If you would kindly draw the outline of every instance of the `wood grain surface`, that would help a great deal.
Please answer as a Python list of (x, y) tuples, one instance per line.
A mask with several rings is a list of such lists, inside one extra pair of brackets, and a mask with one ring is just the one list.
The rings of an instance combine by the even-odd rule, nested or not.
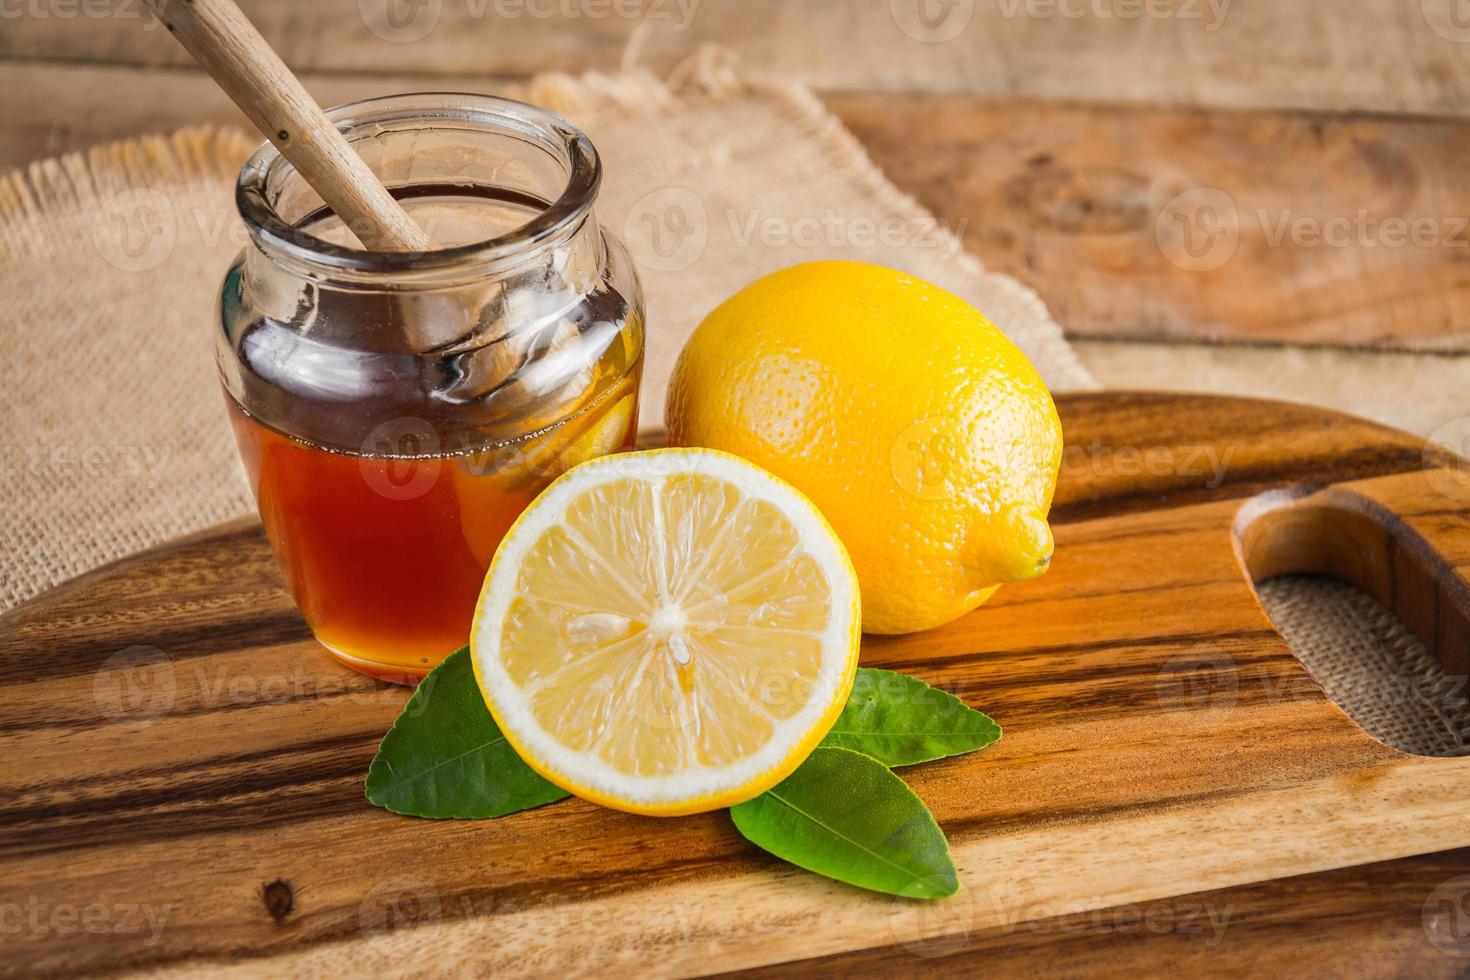
[(1104, 978), (1186, 976), (1239, 977), (1412, 977), (1421, 980), (1462, 977), (1466, 967), (1465, 944), (1444, 930), (1459, 903), (1470, 899), (1470, 850), (1460, 850), (1089, 911), (1072, 911), (1024, 923), (968, 932), (960, 922), (952, 932), (918, 944), (897, 944), (744, 971), (740, 975), (763, 977), (831, 975), (854, 978), (987, 976), (998, 977), (1058, 976)]
[[(1118, 0), (681, 0), (243, 0), (242, 7), (296, 71), (529, 75), (539, 71), (615, 70), (631, 55), (661, 72), (711, 41), (732, 49), (752, 71), (793, 78), (827, 89), (958, 92), (990, 97), (1465, 115), (1470, 97), (1470, 27), (1457, 20), (1456, 0), (1166, 0), (1144, 4)], [(188, 61), (146, 17), (139, 0), (27, 0), (11, 5), (0, 35), (0, 57), (175, 66)]]
[(1266, 342), (1409, 349), (1470, 350), (1470, 175), (1455, 162), (1470, 154), (1470, 130), (1453, 121), (1271, 112), (982, 101), (956, 96), (836, 94), (826, 99), (876, 161), (946, 222), (989, 267), (1015, 276), (1039, 291), (1060, 323), (1075, 337)]
[[(740, 840), (722, 813), (668, 821), (609, 812), (575, 800), (492, 822), (418, 822), (371, 809), (361, 797), (365, 766), (405, 695), (347, 673), (317, 649), (291, 605), (257, 525), (244, 521), (92, 574), (0, 619), (0, 682), (7, 687), (0, 743), (16, 764), (0, 775), (0, 902), (10, 933), (0, 970), (21, 975), (167, 966), (281, 972), (614, 969), (680, 974), (796, 963), (848, 970), (926, 967), (937, 954), (1059, 973), (1105, 963), (1115, 942), (1142, 934), (1097, 910), (1161, 907), (1158, 921), (1185, 914), (1180, 895), (1245, 905), (1235, 933), (1272, 929), (1294, 900), (1321, 903), (1323, 923), (1300, 941), (1333, 936), (1339, 963), (1386, 972), (1421, 963), (1441, 973), (1463, 965), (1470, 938), (1454, 921), (1463, 853), (1351, 872), (1333, 870), (1470, 845), (1470, 761), (1404, 757), (1367, 737), (1323, 695), (1267, 621), (1242, 566), (1269, 556), (1275, 572), (1332, 554), (1289, 518), (1310, 509), (1370, 516), (1375, 546), (1361, 561), (1331, 567), (1379, 591), (1439, 648), (1456, 650), (1470, 620), (1470, 470), (1411, 437), (1343, 416), (1275, 403), (1109, 393), (1060, 399), (1068, 447), (1054, 515), (1058, 547), (1053, 569), (942, 631), (865, 641), (864, 662), (909, 671), (994, 714), (1007, 733), (993, 750), (905, 773), (950, 835), (964, 890), (942, 906), (889, 901), (781, 865)], [(1199, 964), (1209, 957), (1192, 932), (1147, 937), (1156, 963)], [(1416, 895), (1422, 908), (1419, 940), (1404, 919)], [(1059, 958), (1030, 956), (1052, 935)], [(1257, 884), (1303, 874), (1296, 886)], [(1368, 894), (1389, 879), (1400, 892)]]

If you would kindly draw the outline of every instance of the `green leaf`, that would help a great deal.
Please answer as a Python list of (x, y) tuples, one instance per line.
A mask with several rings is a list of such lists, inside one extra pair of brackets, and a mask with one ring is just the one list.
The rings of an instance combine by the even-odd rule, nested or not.
[(731, 808), (731, 815), (739, 832), (757, 846), (802, 868), (867, 889), (912, 898), (934, 899), (955, 894), (959, 885), (945, 836), (922, 801), (887, 767), (868, 756), (844, 748), (818, 747), (793, 774), (760, 796)]
[(494, 818), (559, 800), (570, 795), (532, 770), (514, 751), (485, 706), (466, 647), (454, 652), (424, 678), (381, 743), (367, 775), (366, 792), (369, 802), (399, 814), (436, 818)]
[(821, 745), (844, 748), (864, 753), (891, 767), (906, 766), (979, 750), (1000, 739), (1002, 730), (990, 717), (965, 705), (959, 698), (933, 687), (916, 678), (889, 670), (860, 668), (846, 706)]

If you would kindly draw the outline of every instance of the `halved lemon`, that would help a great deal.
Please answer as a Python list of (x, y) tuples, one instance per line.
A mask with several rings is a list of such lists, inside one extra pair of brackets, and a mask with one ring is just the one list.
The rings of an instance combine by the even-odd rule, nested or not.
[(830, 729), (847, 700), (857, 668), (861, 616), (856, 575), (841, 542), (815, 507), (795, 489), (737, 456), (703, 449), (667, 449), (602, 457), (577, 466), (558, 478), (519, 518), (497, 550), (476, 610), (470, 643), (475, 672), (487, 704), (503, 732), (525, 761), (552, 782), (592, 802), (640, 814), (678, 815), (729, 806), (758, 795), (791, 773)]

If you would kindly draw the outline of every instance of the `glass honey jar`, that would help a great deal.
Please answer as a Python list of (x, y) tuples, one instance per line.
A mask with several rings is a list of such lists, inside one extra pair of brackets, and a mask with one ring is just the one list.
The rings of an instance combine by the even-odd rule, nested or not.
[(298, 607), (320, 643), (348, 667), (387, 680), (412, 683), (466, 641), (482, 581), (497, 544), (524, 507), (557, 475), (582, 460), (631, 446), (635, 434), (644, 337), (641, 285), (624, 247), (600, 227), (593, 212), (601, 177), (599, 155), (585, 135), (551, 112), (508, 100), (462, 94), (415, 94), (349, 104), (328, 114), (387, 187), (437, 244), (424, 253), (368, 252), (271, 144), (262, 145), (241, 171), (236, 200), (250, 240), (224, 279), (216, 354), (231, 421), (268, 538)]

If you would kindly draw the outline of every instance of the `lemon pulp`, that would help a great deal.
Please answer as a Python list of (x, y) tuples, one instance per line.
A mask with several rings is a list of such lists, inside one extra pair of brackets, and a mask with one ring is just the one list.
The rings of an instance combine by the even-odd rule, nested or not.
[(477, 613), (472, 643), (477, 673), (491, 711), (525, 760), (553, 782), (594, 801), (639, 812), (674, 813), (725, 806), (760, 793), (795, 768), (831, 725), (846, 699), (856, 666), (860, 616), (855, 574), (840, 544), (817, 510), (796, 491), (740, 458), (705, 450), (666, 450), (597, 459), (574, 469), (553, 484), (511, 530), (492, 565)]

